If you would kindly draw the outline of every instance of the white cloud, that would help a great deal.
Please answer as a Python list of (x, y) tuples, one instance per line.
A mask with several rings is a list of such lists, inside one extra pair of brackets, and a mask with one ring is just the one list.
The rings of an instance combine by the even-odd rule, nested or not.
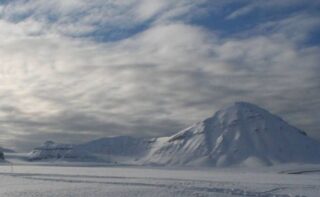
[(303, 14), (299, 14), (291, 16), (281, 20), (267, 22), (256, 27), (256, 31), (261, 32), (266, 32), (274, 34), (285, 37), (291, 40), (291, 42), (303, 42), (310, 37), (310, 32), (311, 32), (319, 28), (320, 26), (320, 21), (318, 16), (313, 16), (312, 14), (306, 13), (301, 13)]
[(283, 10), (289, 7), (294, 8), (294, 7), (303, 6), (308, 6), (315, 7), (320, 5), (319, 1), (311, 0), (307, 2), (307, 3), (300, 0), (280, 0), (282, 1), (276, 0), (267, 0), (269, 1), (261, 0), (249, 1), (251, 0), (247, 1), (244, 1), (244, 6), (241, 7), (237, 9), (227, 16), (226, 15), (226, 19), (235, 19), (239, 17), (242, 17), (251, 13), (256, 10), (263, 11), (271, 11), (277, 10), (275, 11)]
[(23, 21), (27, 18), (32, 18), (30, 20), (41, 23), (45, 26), (46, 30), (55, 33), (71, 36), (77, 36), (88, 35), (97, 31), (102, 31), (107, 33), (115, 29), (130, 30), (138, 25), (142, 25), (150, 20), (163, 21), (165, 17), (167, 21), (173, 17), (183, 16), (187, 14), (191, 15), (190, 11), (195, 12), (192, 9), (206, 2), (206, 0), (202, 0), (195, 3), (192, 1), (171, 1), (167, 0), (163, 1), (157, 1), (133, 0), (125, 1), (111, 0), (107, 1), (101, 0), (95, 0), (91, 1), (85, 0), (73, 0), (67, 1), (57, 0), (47, 1), (43, 0), (29, 1), (16, 0), (1, 7), (0, 17), (6, 20), (13, 21)]
[(158, 14), (165, 9), (167, 9), (169, 5), (170, 2), (168, 1), (147, 0), (146, 0), (142, 0), (138, 7), (138, 8), (136, 11), (138, 19), (143, 20), (147, 20), (153, 17)]
[[(190, 0), (183, 3), (177, 1), (161, 4), (151, 9), (149, 4), (136, 4), (136, 1), (74, 1), (63, 4), (59, 1), (53, 1), (47, 5), (42, 1), (33, 1), (29, 4), (18, 1), (7, 6), (0, 20), (0, 76), (1, 113), (2, 129), (5, 133), (3, 143), (10, 145), (22, 136), (30, 143), (39, 143), (31, 141), (36, 134), (51, 136), (61, 140), (72, 140), (72, 135), (94, 137), (120, 134), (147, 135), (160, 135), (170, 133), (188, 124), (208, 116), (221, 106), (235, 100), (246, 100), (258, 103), (284, 115), (298, 125), (314, 130), (317, 119), (315, 115), (320, 107), (318, 103), (320, 96), (314, 89), (318, 88), (319, 56), (319, 47), (301, 46), (289, 34), (292, 30), (296, 21), (308, 28), (301, 28), (300, 35), (306, 36), (307, 31), (315, 26), (317, 20), (311, 16), (306, 17), (296, 16), (256, 27), (244, 38), (221, 37), (212, 30), (195, 25), (187, 24), (185, 20), (176, 20), (177, 16), (193, 15), (187, 11), (197, 8)], [(133, 25), (154, 17), (157, 19), (145, 30), (122, 40), (100, 43), (86, 37), (76, 37), (103, 28), (101, 25), (121, 26), (129, 28)], [(258, 32), (271, 26), (273, 31), (266, 35)], [(13, 19), (26, 13), (32, 13), (30, 17), (18, 20)], [(48, 20), (46, 12), (58, 18)], [(298, 120), (302, 117), (308, 117), (307, 121)], [(77, 18), (80, 11), (85, 13)], [(288, 108), (296, 111), (286, 112)], [(53, 6), (57, 10), (49, 11)], [(305, 97), (312, 97), (308, 102)], [(313, 108), (308, 107), (311, 101)], [(307, 110), (302, 113), (303, 108)]]
[(253, 5), (248, 5), (250, 6), (245, 6), (233, 12), (225, 18), (228, 19), (234, 19), (241, 16), (245, 15), (251, 12), (255, 9), (255, 6)]

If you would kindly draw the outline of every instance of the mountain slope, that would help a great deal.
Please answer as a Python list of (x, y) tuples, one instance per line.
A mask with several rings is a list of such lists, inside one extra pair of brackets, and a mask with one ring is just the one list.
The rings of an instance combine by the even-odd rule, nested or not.
[(147, 156), (140, 161), (145, 164), (168, 165), (201, 165), (206, 166), (255, 165), (271, 165), (279, 163), (296, 162), (308, 163), (319, 162), (320, 156), (320, 146), (318, 142), (310, 138), (303, 132), (285, 122), (280, 118), (261, 108), (252, 104), (242, 102), (238, 102), (217, 112), (211, 117), (194, 125), (170, 137), (159, 138), (154, 142), (150, 151)]
[(52, 141), (47, 141), (40, 146), (33, 149), (28, 155), (28, 160), (31, 161), (39, 161), (48, 160), (53, 161), (57, 160), (74, 161), (98, 161), (98, 159), (94, 156), (90, 154), (86, 151), (80, 150), (74, 148), (73, 145), (65, 144), (58, 144)]
[(115, 137), (111, 137), (103, 138), (91, 141), (87, 143), (81, 144), (74, 146), (75, 149), (82, 151), (87, 151), (97, 156), (106, 160), (112, 161), (113, 163), (134, 164), (142, 157), (148, 152), (150, 146), (150, 142), (148, 139), (140, 138), (135, 138), (128, 136), (117, 136)]
[(4, 154), (1, 150), (0, 153), (0, 162), (3, 162), (5, 158), (4, 159)]
[(87, 143), (81, 144), (74, 147), (80, 150), (84, 150), (89, 152), (96, 153), (111, 155), (126, 156), (140, 155), (147, 151), (148, 144), (148, 140), (126, 136), (115, 136), (117, 137), (113, 137), (103, 138), (91, 141)]
[(1, 147), (0, 146), (0, 151), (6, 153), (13, 153), (16, 151), (13, 150)]

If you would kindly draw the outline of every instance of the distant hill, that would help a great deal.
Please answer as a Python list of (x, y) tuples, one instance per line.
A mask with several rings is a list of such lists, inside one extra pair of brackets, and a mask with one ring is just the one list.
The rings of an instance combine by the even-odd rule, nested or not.
[(71, 161), (98, 161), (99, 159), (94, 156), (86, 151), (82, 150), (74, 149), (73, 145), (67, 144), (58, 144), (52, 141), (47, 141), (41, 145), (40, 146), (35, 148), (29, 153), (27, 157), (29, 161), (41, 161), (45, 160), (54, 161), (58, 160)]
[(14, 150), (1, 147), (0, 146), (0, 151), (6, 153), (14, 153), (15, 151)]
[(4, 161), (5, 157), (4, 159), (4, 154), (1, 150), (0, 153), (0, 162)]
[(77, 149), (95, 153), (123, 156), (139, 156), (143, 155), (146, 151), (148, 151), (149, 144), (149, 140), (147, 139), (134, 138), (129, 136), (117, 136), (115, 137), (109, 137), (91, 141), (87, 143), (81, 144), (74, 147), (77, 148)]

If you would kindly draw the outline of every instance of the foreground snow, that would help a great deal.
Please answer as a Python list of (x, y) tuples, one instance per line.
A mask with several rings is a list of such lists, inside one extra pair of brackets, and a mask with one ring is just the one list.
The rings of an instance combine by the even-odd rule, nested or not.
[(276, 196), (280, 197), (295, 196), (317, 196), (320, 192), (320, 176), (317, 171), (320, 166), (288, 166), (273, 168), (250, 169), (240, 168), (204, 169), (199, 170), (185, 169), (169, 169), (138, 167), (96, 167), (52, 166), (18, 165), (12, 167), (9, 165), (2, 165), (0, 168), (0, 196), (16, 197), (21, 196), (32, 197), (37, 196), (50, 197), (77, 196), (93, 196), (97, 197), (108, 196), (153, 196), (157, 197), (162, 196), (228, 196)]

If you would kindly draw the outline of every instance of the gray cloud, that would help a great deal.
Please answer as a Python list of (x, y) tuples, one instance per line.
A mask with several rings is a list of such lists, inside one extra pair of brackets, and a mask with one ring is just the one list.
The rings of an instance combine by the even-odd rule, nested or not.
[[(191, 10), (197, 10), (196, 15), (203, 13), (198, 4), (194, 4), (190, 1), (164, 1), (151, 9), (150, 4), (143, 1), (129, 1), (124, 4), (118, 1), (89, 1), (71, 1), (67, 4), (62, 4), (59, 0), (46, 5), (43, 1), (17, 1), (6, 6), (5, 11), (1, 11), (0, 28), (0, 76), (1, 80), (0, 97), (1, 144), (20, 149), (28, 149), (44, 140), (51, 139), (63, 142), (81, 142), (100, 137), (116, 135), (155, 136), (167, 135), (211, 115), (217, 110), (228, 103), (239, 100), (253, 102), (281, 115), (291, 123), (304, 129), (314, 136), (318, 138), (320, 100), (319, 81), (319, 46), (300, 45), (308, 37), (308, 32), (318, 26), (318, 17), (304, 13), (300, 13), (281, 19), (258, 25), (231, 37), (221, 37), (214, 30), (187, 22)], [(146, 29), (122, 40), (110, 42), (98, 42), (88, 37), (74, 37), (75, 33), (82, 31), (86, 33), (102, 28), (101, 23), (128, 28), (147, 20), (153, 20)], [(48, 9), (55, 7), (50, 20), (44, 20)], [(78, 20), (74, 18), (80, 11), (84, 13)], [(68, 30), (67, 26), (72, 24), (74, 29)]]

